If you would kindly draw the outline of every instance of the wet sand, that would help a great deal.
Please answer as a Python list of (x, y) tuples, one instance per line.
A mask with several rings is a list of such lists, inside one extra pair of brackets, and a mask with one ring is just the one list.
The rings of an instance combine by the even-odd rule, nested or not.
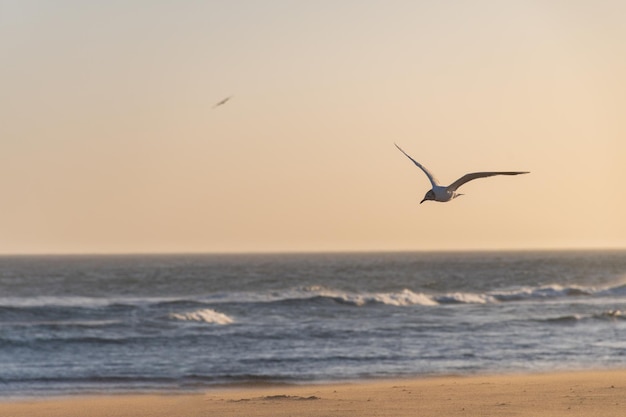
[(143, 395), (104, 395), (18, 400), (5, 400), (0, 402), (0, 416), (15, 417), (97, 417), (101, 416), (122, 417), (270, 416), (274, 417), (287, 416), (390, 416), (482, 416), (582, 416), (623, 417), (626, 413), (626, 370), (591, 371), (521, 375), (474, 376), (457, 376), (356, 382), (341, 384), (233, 388), (208, 390), (201, 393), (179, 393)]

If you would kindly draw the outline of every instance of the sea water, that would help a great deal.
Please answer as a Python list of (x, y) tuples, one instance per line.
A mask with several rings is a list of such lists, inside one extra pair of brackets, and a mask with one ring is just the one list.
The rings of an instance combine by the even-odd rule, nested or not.
[(326, 254), (94, 256), (36, 256), (0, 257), (0, 396), (48, 395), (99, 392), (129, 392), (196, 389), (242, 383), (302, 383), (374, 378), (459, 374), (548, 371), (569, 369), (626, 367), (626, 251), (571, 251), (559, 252), (358, 253)]

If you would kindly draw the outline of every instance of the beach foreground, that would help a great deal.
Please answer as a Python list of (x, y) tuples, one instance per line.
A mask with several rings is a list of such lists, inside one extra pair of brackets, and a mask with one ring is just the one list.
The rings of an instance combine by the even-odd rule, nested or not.
[(355, 383), (210, 390), (200, 394), (120, 395), (85, 396), (0, 402), (0, 416), (25, 417), (140, 416), (152, 417), (232, 416), (417, 416), (584, 416), (623, 417), (626, 409), (626, 370), (520, 375), (477, 376), (463, 377), (458, 376), (359, 382)]

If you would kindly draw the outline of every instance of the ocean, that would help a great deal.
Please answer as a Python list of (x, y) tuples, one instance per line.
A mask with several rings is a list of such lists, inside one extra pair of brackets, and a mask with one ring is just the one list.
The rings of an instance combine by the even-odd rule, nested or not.
[(153, 392), (202, 389), (240, 384), (298, 384), (360, 379), (482, 373), (531, 372), (626, 367), (626, 251), (557, 251), (551, 252), (479, 252), (296, 254), (91, 256), (0, 256), (0, 397), (126, 392)]

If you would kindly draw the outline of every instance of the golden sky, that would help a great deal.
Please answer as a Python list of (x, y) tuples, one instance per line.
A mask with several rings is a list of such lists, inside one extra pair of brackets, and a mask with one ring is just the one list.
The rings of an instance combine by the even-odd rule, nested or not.
[[(0, 115), (0, 253), (221, 252), (256, 251), (403, 250), (626, 247), (626, 54), (626, 1), (353, 1), (112, 1), (108, 2), (0, 0)], [(467, 172), (489, 170), (529, 170), (529, 175), (482, 179), (466, 184), (452, 203), (419, 202), (430, 187), (427, 177), (394, 147), (394, 141), (448, 184)], [(231, 95), (233, 99), (215, 109), (214, 104)]]

